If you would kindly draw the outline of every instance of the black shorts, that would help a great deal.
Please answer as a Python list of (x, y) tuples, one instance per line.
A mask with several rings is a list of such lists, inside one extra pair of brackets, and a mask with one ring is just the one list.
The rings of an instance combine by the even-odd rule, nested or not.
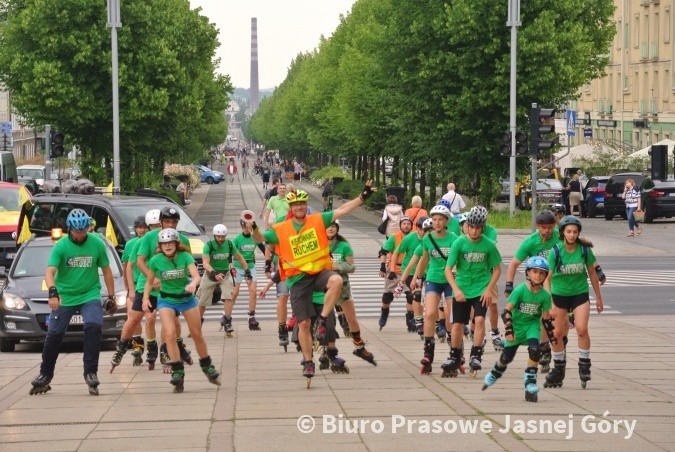
[(473, 306), (474, 312), (474, 317), (485, 317), (488, 308), (482, 304), (480, 295), (479, 297), (467, 298), (465, 302), (458, 302), (453, 297), (452, 310), (452, 322), (455, 323), (467, 324), (470, 319), (471, 309)]
[(580, 295), (570, 296), (563, 296), (552, 294), (552, 300), (555, 307), (566, 310), (568, 312), (573, 312), (575, 308), (589, 302), (589, 293), (578, 294)]
[[(332, 310), (327, 319), (327, 329), (325, 337), (321, 342), (321, 345), (326, 345), (335, 341), (339, 337), (336, 328), (336, 322), (335, 311)], [(311, 329), (313, 332), (314, 323), (318, 318), (323, 308), (323, 304), (313, 304), (313, 306), (315, 313), (311, 318)], [(298, 342), (298, 334), (299, 322), (296, 322), (291, 337), (291, 342)]]
[[(135, 292), (135, 295), (132, 306), (132, 311), (143, 312), (142, 305), (143, 293)], [(156, 309), (157, 305), (157, 298), (151, 294), (149, 298), (150, 300), (150, 312), (152, 312)]]
[(290, 296), (292, 312), (296, 315), (297, 320), (300, 321), (311, 318), (315, 315), (315, 310), (312, 296), (314, 292), (324, 292), (329, 278), (333, 275), (339, 275), (338, 273), (328, 270), (323, 270), (318, 273), (313, 275), (306, 275), (296, 282), (290, 288)]

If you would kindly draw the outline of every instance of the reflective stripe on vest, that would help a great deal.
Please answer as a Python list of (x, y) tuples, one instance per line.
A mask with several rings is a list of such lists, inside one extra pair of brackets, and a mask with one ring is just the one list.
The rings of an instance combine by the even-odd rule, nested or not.
[(280, 259), (280, 264), (287, 278), (304, 273), (315, 274), (325, 269), (331, 270), (332, 266), (329, 243), (325, 230), (322, 214), (312, 214), (307, 216), (300, 230), (296, 231), (292, 220), (283, 221), (272, 226), (279, 240), (278, 251)]
[[(397, 250), (401, 242), (405, 235), (404, 235), (400, 230), (393, 234), (394, 236), (394, 250)], [(397, 256), (397, 261), (395, 267), (393, 271), (399, 273), (402, 271), (401, 266), (404, 256), (404, 254), (400, 253)]]

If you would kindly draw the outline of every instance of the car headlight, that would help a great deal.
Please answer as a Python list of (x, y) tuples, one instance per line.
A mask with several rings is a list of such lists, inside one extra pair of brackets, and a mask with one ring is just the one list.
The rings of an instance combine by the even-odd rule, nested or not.
[(16, 295), (11, 293), (5, 292), (3, 298), (3, 304), (6, 309), (19, 310), (28, 310), (27, 304), (24, 299)]
[(126, 306), (126, 302), (127, 292), (128, 291), (124, 290), (122, 291), (116, 292), (115, 297), (115, 301), (118, 308), (125, 308)]

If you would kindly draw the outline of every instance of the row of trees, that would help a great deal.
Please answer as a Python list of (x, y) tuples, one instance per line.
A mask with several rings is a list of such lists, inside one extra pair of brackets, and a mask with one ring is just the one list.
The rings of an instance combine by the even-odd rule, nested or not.
[[(120, 1), (122, 26), (118, 31), (121, 176), (124, 189), (139, 188), (160, 177), (164, 162), (190, 163), (203, 156), (211, 146), (222, 142), (227, 132), (227, 123), (223, 113), (233, 90), (228, 76), (215, 75), (218, 62), (214, 57), (218, 44), (218, 30), (197, 10), (191, 10), (189, 0)], [(102, 168), (101, 161), (112, 158), (112, 96), (111, 35), (107, 23), (106, 1), (85, 0), (0, 0), (0, 82), (11, 92), (13, 108), (23, 117), (28, 125), (40, 129), (45, 123), (64, 133), (67, 145), (77, 145), (82, 153), (84, 170), (98, 183), (107, 183), (112, 177), (110, 166)]]
[[(492, 0), (357, 0), (350, 14), (344, 18), (330, 39), (323, 38), (315, 51), (297, 55), (289, 69), (287, 77), (271, 97), (264, 100), (248, 125), (247, 134), (252, 140), (304, 159), (320, 156), (352, 159), (354, 176), (380, 179), (384, 172), (381, 163), (384, 157), (393, 158), (395, 171), (405, 186), (415, 187), (414, 179), (418, 174), (422, 194), (429, 185), (432, 199), (437, 196), (436, 189), (449, 180), (457, 181), (466, 193), (473, 188), (483, 202), (489, 202), (498, 189), (497, 178), (507, 173), (508, 159), (499, 156), (498, 144), (500, 133), (509, 128), (510, 31), (505, 25), (507, 18), (507, 1), (496, 3)], [(615, 34), (612, 0), (530, 0), (521, 4), (522, 25), (518, 32), (518, 130), (528, 130), (526, 114), (532, 101), (544, 106), (559, 106), (574, 98), (580, 86), (601, 75), (608, 61), (607, 50)]]

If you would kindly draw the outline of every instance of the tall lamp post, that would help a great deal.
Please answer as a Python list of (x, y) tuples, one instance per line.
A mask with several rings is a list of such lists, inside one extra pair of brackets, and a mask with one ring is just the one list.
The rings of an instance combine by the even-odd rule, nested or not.
[(509, 200), (510, 216), (515, 216), (516, 207), (515, 198), (516, 170), (516, 74), (517, 52), (517, 27), (521, 25), (520, 16), (520, 0), (509, 0), (508, 9), (508, 17), (506, 25), (511, 27), (510, 62), (510, 124), (509, 129), (511, 133), (510, 179), (510, 189)]
[(120, 12), (120, 0), (107, 0), (108, 18), (107, 25), (111, 30), (112, 64), (113, 127), (113, 192), (117, 194), (120, 190), (120, 160), (119, 137), (119, 104), (118, 81), (118, 52), (117, 29), (121, 27)]

